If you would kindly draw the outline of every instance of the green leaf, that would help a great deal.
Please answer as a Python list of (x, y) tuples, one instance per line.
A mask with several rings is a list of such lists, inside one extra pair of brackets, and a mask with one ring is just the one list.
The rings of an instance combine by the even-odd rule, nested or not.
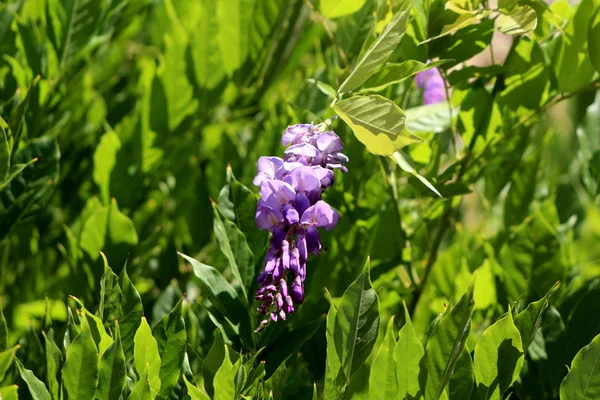
[(239, 298), (238, 294), (229, 283), (225, 279), (218, 270), (210, 266), (204, 264), (186, 255), (178, 253), (192, 265), (194, 273), (200, 280), (202, 291), (222, 314), (233, 321), (237, 320), (236, 313), (240, 307), (244, 307)]
[(419, 376), (420, 362), (424, 354), (424, 349), (414, 330), (406, 304), (404, 302), (405, 320), (405, 325), (400, 329), (398, 342), (394, 351), (394, 357), (397, 367), (398, 398), (402, 399), (407, 398), (419, 398), (420, 394), (420, 390), (418, 378)]
[(327, 354), (325, 388), (326, 398), (339, 398), (349, 383), (352, 376), (365, 361), (373, 348), (377, 338), (379, 326), (379, 302), (377, 294), (371, 285), (369, 270), (370, 261), (368, 258), (362, 272), (352, 284), (345, 291), (336, 309), (332, 304), (327, 319)]
[(350, 74), (338, 89), (338, 93), (349, 92), (357, 88), (367, 81), (378, 68), (382, 66), (400, 42), (407, 28), (409, 16), (409, 10), (402, 10), (396, 14), (381, 34), (357, 63)]
[(10, 385), (12, 386), (1, 387), (0, 390), (0, 399), (5, 400), (18, 400), (18, 386), (16, 385)]
[[(483, 10), (471, 11), (463, 10), (459, 13), (457, 13), (457, 17), (455, 21), (450, 24), (444, 25), (440, 33), (439, 34), (424, 41), (419, 43), (420, 46), (431, 41), (450, 35), (471, 25), (476, 23), (481, 20), (486, 18), (490, 12), (487, 10)], [(449, 2), (446, 4), (446, 8), (454, 8), (448, 6), (455, 3)], [(453, 9), (453, 11), (458, 11), (455, 9)]]
[(519, 331), (514, 323), (511, 308), (509, 312), (485, 330), (475, 347), (474, 362), (475, 376), (480, 400), (495, 399), (501, 399), (506, 391), (518, 377), (523, 365), (524, 357), (522, 342)]
[(49, 329), (48, 333), (42, 332), (45, 340), (46, 364), (46, 371), (48, 387), (53, 400), (58, 400), (60, 393), (59, 372), (62, 369), (63, 355), (55, 341), (53, 329)]
[(11, 150), (9, 146), (8, 137), (6, 132), (0, 121), (0, 183), (4, 183), (8, 174), (10, 167), (10, 156)]
[(14, 356), (14, 360), (17, 366), (20, 375), (23, 380), (27, 384), (28, 388), (33, 400), (51, 400), (51, 396), (43, 382), (36, 377), (31, 370), (26, 369), (16, 356)]
[(470, 399), (472, 394), (475, 382), (473, 364), (470, 353), (467, 347), (465, 346), (461, 355), (456, 364), (453, 375), (448, 384), (448, 396), (449, 400), (455, 400)]
[(355, 13), (363, 7), (366, 1), (367, 0), (320, 0), (320, 12), (324, 17), (332, 19)]
[(462, 356), (466, 341), (469, 336), (471, 328), (471, 317), (474, 307), (474, 300), (473, 295), (474, 281), (470, 286), (455, 307), (446, 311), (432, 333), (427, 342), (424, 355), (420, 369), (419, 381), (426, 399), (437, 400), (443, 396), (445, 387), (449, 382), (454, 372), (458, 359)]
[(4, 351), (4, 350), (8, 349), (8, 340), (9, 338), (8, 333), (8, 329), (6, 320), (4, 316), (2, 299), (0, 296), (0, 351)]
[(60, 154), (56, 140), (49, 138), (39, 138), (31, 141), (12, 154), (13, 167), (18, 164), (25, 164), (37, 158), (39, 161), (29, 165), (5, 187), (0, 193), (0, 242), (21, 220), (33, 215), (45, 206), (59, 178), (59, 162)]
[[(19, 147), (20, 138), (23, 132), (24, 120), (31, 98), (33, 91), (41, 78), (38, 74), (31, 82), (23, 100), (12, 111), (7, 121), (12, 135), (12, 149), (13, 155)], [(35, 157), (29, 157), (26, 161), (33, 159)], [(13, 164), (17, 164), (16, 163), (13, 159)]]
[(378, 95), (369, 96), (355, 96), (335, 104), (334, 109), (339, 116), (348, 124), (357, 138), (366, 146), (367, 150), (373, 154), (391, 156), (394, 152), (412, 143), (424, 143), (422, 139), (412, 134), (406, 127), (406, 118), (404, 112), (393, 102)]
[(142, 318), (143, 312), (143, 307), (141, 301), (141, 297), (128, 276), (125, 266), (120, 274), (119, 281), (122, 292), (122, 298), (120, 306), (120, 312), (119, 323), (121, 336), (121, 340), (126, 360), (133, 357), (134, 339)]
[(392, 155), (392, 159), (399, 165), (402, 170), (409, 173), (415, 177), (424, 184), (424, 185), (441, 198), (443, 197), (435, 187), (424, 177), (417, 172), (414, 162), (410, 156), (410, 155), (399, 150)]
[(529, 208), (534, 196), (537, 180), (537, 174), (539, 170), (539, 166), (540, 156), (538, 151), (534, 151), (523, 159), (520, 164), (521, 168), (513, 173), (509, 189), (504, 206), (504, 222), (506, 227), (518, 225), (529, 215)]
[(107, 132), (102, 136), (93, 156), (94, 162), (93, 179), (100, 189), (100, 196), (104, 204), (110, 204), (110, 181), (111, 173), (116, 164), (117, 153), (121, 147), (121, 143), (119, 137), (113, 130)]
[(162, 356), (159, 376), (161, 383), (159, 395), (164, 398), (168, 398), (179, 380), (180, 375), (185, 356), (186, 342), (187, 337), (185, 324), (182, 315), (182, 299), (180, 299), (171, 312), (167, 315), (154, 327), (152, 331), (157, 342), (159, 352)]
[(560, 385), (560, 400), (592, 400), (600, 398), (600, 334), (594, 338), (590, 344), (582, 348), (577, 354), (573, 360), (569, 372)]
[(62, 376), (63, 394), (65, 399), (74, 400), (88, 400), (93, 398), (98, 381), (99, 372), (98, 368), (99, 362), (99, 355), (90, 331), (84, 329), (72, 342), (67, 350), (66, 359), (62, 372)]
[(119, 326), (115, 321), (114, 341), (101, 357), (99, 369), (99, 379), (96, 394), (97, 398), (111, 400), (119, 400), (125, 387), (126, 367), (125, 357), (121, 340)]
[(519, 6), (512, 9), (505, 14), (504, 13), (499, 16), (497, 20), (497, 27), (499, 31), (505, 34), (513, 36), (516, 35), (522, 35), (527, 34), (535, 29), (537, 25), (537, 15), (534, 9), (526, 5)]
[(223, 362), (219, 369), (217, 371), (214, 377), (214, 400), (228, 400), (236, 398), (236, 386), (235, 382), (237, 373), (239, 367), (237, 364), (233, 365), (230, 359), (228, 347), (225, 345), (225, 352)]
[(441, 102), (441, 103), (419, 106), (404, 110), (406, 118), (406, 125), (409, 130), (415, 132), (427, 132), (440, 133), (450, 129), (452, 119), (457, 113), (456, 108), (451, 108), (447, 102)]
[(69, 296), (73, 299), (81, 306), (80, 320), (81, 319), (85, 318), (89, 326), (92, 337), (97, 346), (99, 353), (100, 358), (108, 348), (113, 343), (113, 339), (108, 334), (105, 329), (102, 321), (97, 317), (85, 308), (82, 302), (74, 296)]
[(156, 396), (155, 391), (152, 390), (149, 375), (149, 366), (147, 363), (144, 371), (141, 375), (139, 380), (135, 384), (133, 390), (129, 396), (127, 400), (153, 400)]
[(555, 70), (559, 91), (564, 92), (572, 92), (581, 88), (590, 82), (593, 76), (595, 71), (588, 53), (588, 39), (590, 23), (594, 17), (595, 5), (595, 0), (582, 0), (579, 4), (574, 15), (558, 39), (558, 46), (554, 53), (553, 65)]
[(559, 287), (561, 283), (557, 282), (542, 299), (531, 303), (522, 311), (517, 315), (514, 322), (520, 334), (522, 340), (523, 352), (526, 352), (529, 346), (533, 342), (537, 329), (541, 326), (543, 314), (549, 305), (549, 299)]
[(225, 345), (219, 332), (218, 331), (214, 338), (213, 343), (207, 355), (202, 364), (202, 375), (204, 382), (204, 386), (207, 393), (212, 396), (214, 395), (214, 386), (213, 382), (216, 373), (222, 364), (225, 356)]
[(590, 20), (590, 24), (588, 34), (588, 49), (591, 63), (595, 66), (596, 71), (600, 73), (600, 7), (598, 7), (595, 12), (594, 17)]
[(119, 278), (110, 267), (105, 255), (101, 252), (104, 264), (104, 273), (101, 279), (100, 286), (100, 294), (99, 317), (104, 321), (104, 325), (107, 329), (114, 325), (114, 321), (119, 319), (121, 312), (121, 305), (123, 297), (123, 294), (119, 285)]
[(202, 0), (194, 3), (200, 15), (199, 20), (203, 22), (198, 24), (192, 32), (189, 43), (195, 76), (195, 80), (200, 87), (207, 89), (213, 89), (222, 81), (225, 76), (225, 71), (221, 55), (219, 48), (220, 44), (220, 36), (213, 35), (218, 29), (218, 24), (216, 12), (216, 8), (218, 3), (211, 0)]
[(398, 384), (396, 374), (396, 362), (394, 358), (394, 351), (396, 347), (395, 331), (393, 316), (389, 321), (384, 340), (372, 364), (369, 382), (369, 397), (375, 399), (375, 398), (386, 399), (393, 399), (398, 398)]
[(220, 250), (225, 256), (228, 261), (229, 266), (233, 274), (239, 282), (242, 296), (242, 300), (246, 306), (248, 302), (247, 288), (251, 286), (254, 280), (254, 256), (248, 245), (245, 236), (235, 224), (227, 219), (224, 219), (216, 204), (213, 202), (214, 216), (214, 230)]
[(439, 60), (428, 63), (424, 63), (414, 60), (408, 60), (401, 63), (392, 63), (386, 65), (369, 78), (364, 84), (364, 88), (359, 92), (370, 91), (379, 91), (384, 89), (389, 86), (406, 80), (421, 72), (434, 68), (436, 68), (453, 60)]
[(159, 353), (157, 342), (153, 336), (145, 317), (142, 317), (140, 325), (135, 335), (134, 342), (134, 361), (135, 369), (142, 380), (142, 375), (146, 375), (152, 391), (159, 393), (161, 386), (160, 374), (161, 360)]
[(11, 366), (13, 362), (14, 356), (16, 353), (16, 351), (22, 346), (18, 345), (0, 353), (0, 383), (4, 380), (6, 374)]
[(318, 90), (329, 97), (329, 98), (334, 99), (337, 97), (337, 93), (335, 89), (329, 85), (325, 83), (318, 80), (312, 79), (308, 79), (308, 83), (315, 84)]
[(188, 379), (184, 375), (183, 377), (188, 393), (191, 398), (191, 400), (210, 400), (210, 398), (207, 394), (197, 387), (190, 383)]
[(217, 2), (216, 9), (216, 15), (218, 26), (217, 36), (220, 50), (222, 63), (226, 73), (230, 76), (242, 66), (248, 56), (250, 37), (244, 29), (253, 23), (252, 19), (254, 7), (256, 0), (234, 0), (229, 2)]
[[(353, 374), (350, 380), (348, 387), (345, 392), (345, 398), (356, 400), (370, 400), (370, 386), (369, 379), (371, 375), (371, 370), (368, 364), (365, 363)], [(325, 398), (327, 400), (331, 398), (326, 395)]]

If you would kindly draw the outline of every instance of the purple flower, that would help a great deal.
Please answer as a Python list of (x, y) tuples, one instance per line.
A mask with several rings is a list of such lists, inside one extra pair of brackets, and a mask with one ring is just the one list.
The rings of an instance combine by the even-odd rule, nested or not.
[(259, 287), (254, 298), (261, 303), (257, 310), (266, 317), (257, 328), (257, 332), (263, 330), (269, 323), (284, 320), (295, 311), (295, 304), (302, 304), (304, 300), (304, 282), (306, 278), (308, 253), (317, 255), (322, 248), (320, 237), (319, 228), (330, 230), (334, 228), (340, 215), (321, 199), (323, 191), (334, 183), (334, 168), (347, 173), (345, 165), (349, 159), (342, 153), (343, 145), (339, 137), (333, 132), (322, 132), (319, 127), (311, 124), (298, 124), (286, 128), (282, 138), (282, 144), (289, 147), (285, 150), (283, 159), (276, 157), (260, 157), (254, 184), (260, 187), (260, 198), (255, 217), (257, 226), (272, 233), (269, 249), (266, 256), (264, 269), (258, 278)]
[(419, 88), (424, 90), (423, 95), (424, 105), (435, 104), (446, 100), (445, 85), (444, 81), (440, 73), (438, 68), (431, 68), (431, 69), (417, 73), (415, 79), (416, 83)]

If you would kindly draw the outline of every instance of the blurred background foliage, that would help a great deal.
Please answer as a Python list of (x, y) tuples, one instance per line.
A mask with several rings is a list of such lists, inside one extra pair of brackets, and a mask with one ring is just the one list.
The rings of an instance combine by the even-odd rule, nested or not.
[[(146, 318), (154, 325), (184, 297), (189, 363), (196, 374), (213, 343), (213, 332), (219, 325), (206, 292), (179, 250), (231, 277), (227, 256), (213, 233), (215, 211), (211, 199), (223, 205), (223, 187), (242, 184), (250, 188), (259, 155), (281, 155), (280, 135), (288, 125), (334, 118), (329, 89), (339, 87), (364, 52), (404, 3), (396, 0), (316, 2), (301, 0), (11, 0), (0, 3), (0, 121), (4, 138), (0, 143), (0, 292), (12, 343), (21, 344), (18, 354), (24, 365), (43, 377), (41, 330), (49, 317), (56, 331), (65, 331), (69, 315), (65, 302), (71, 294), (95, 311), (100, 303), (104, 252), (116, 275), (126, 269), (140, 294)], [(440, 67), (449, 87), (450, 101), (422, 107), (421, 93), (410, 78), (376, 90), (406, 111), (408, 127), (427, 142), (404, 149), (416, 166), (417, 178), (399, 169), (393, 162), (370, 154), (340, 119), (331, 125), (344, 141), (350, 161), (348, 174), (338, 176), (325, 198), (342, 214), (337, 230), (322, 235), (326, 251), (308, 263), (307, 300), (290, 321), (255, 339), (225, 335), (225, 342), (242, 353), (265, 346), (267, 377), (289, 356), (295, 357), (283, 397), (312, 395), (313, 381), (322, 382), (325, 365), (325, 314), (330, 306), (324, 288), (337, 299), (361, 271), (367, 254), (371, 259), (371, 279), (381, 302), (381, 333), (393, 314), (398, 328), (404, 323), (403, 300), (407, 303), (418, 336), (468, 288), (475, 270), (473, 329), (467, 345), (470, 349), (486, 327), (512, 305), (517, 309), (544, 296), (557, 281), (561, 281), (515, 386), (513, 398), (558, 398), (559, 384), (576, 352), (600, 332), (600, 194), (600, 97), (597, 93), (599, 43), (598, 2), (589, 0), (573, 5), (561, 0), (549, 4), (529, 0), (521, 2), (537, 11), (538, 24), (526, 37), (501, 35), (494, 27), (494, 20), (473, 12), (473, 24), (422, 45), (418, 44), (439, 34), (458, 17), (439, 0), (414, 3), (407, 32), (387, 61), (452, 59)], [(267, 237), (248, 224), (242, 228), (252, 252), (256, 270), (261, 268)], [(474, 1), (454, 2), (466, 10), (489, 9), (489, 3)], [(417, 177), (425, 177), (444, 197), (439, 199)], [(250, 310), (248, 324), (256, 322)]]

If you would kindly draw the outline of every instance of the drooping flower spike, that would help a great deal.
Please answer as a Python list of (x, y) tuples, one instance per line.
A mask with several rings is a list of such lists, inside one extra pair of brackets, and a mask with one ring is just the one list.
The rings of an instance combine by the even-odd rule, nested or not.
[(284, 153), (284, 158), (272, 157), (261, 157), (258, 161), (258, 170), (253, 183), (260, 187), (260, 199), (257, 207), (255, 219), (258, 227), (270, 231), (272, 235), (266, 257), (264, 270), (258, 277), (259, 288), (256, 293), (255, 299), (261, 303), (257, 310), (266, 317), (255, 331), (260, 332), (272, 321), (285, 320), (295, 310), (295, 306), (303, 303), (308, 253), (318, 254), (322, 247), (318, 228), (333, 230), (340, 216), (331, 206), (321, 199), (323, 191), (334, 183), (333, 169), (348, 172), (344, 164), (348, 162), (348, 158), (342, 153), (343, 144), (338, 136), (332, 131), (323, 132), (319, 127), (311, 124), (297, 124), (287, 128), (282, 137), (282, 145), (289, 146)]

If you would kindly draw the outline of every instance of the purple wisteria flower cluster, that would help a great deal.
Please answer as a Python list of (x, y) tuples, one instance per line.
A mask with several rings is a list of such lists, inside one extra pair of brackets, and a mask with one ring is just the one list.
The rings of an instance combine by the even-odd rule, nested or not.
[(278, 157), (261, 157), (258, 161), (258, 172), (252, 183), (260, 187), (260, 197), (255, 218), (257, 226), (272, 233), (263, 271), (257, 279), (260, 286), (254, 298), (261, 303), (257, 310), (266, 317), (257, 328), (256, 332), (263, 330), (271, 321), (284, 320), (295, 310), (295, 306), (304, 302), (304, 283), (306, 276), (306, 261), (309, 253), (318, 254), (322, 247), (318, 228), (334, 229), (340, 215), (321, 199), (323, 191), (334, 183), (333, 169), (348, 172), (344, 165), (349, 159), (342, 153), (343, 145), (339, 137), (332, 131), (322, 132), (319, 127), (311, 124), (297, 124), (287, 128), (283, 134), (282, 144), (289, 147), (285, 150), (283, 159)]
[(419, 88), (424, 90), (423, 95), (423, 100), (425, 105), (440, 103), (446, 100), (445, 85), (443, 78), (440, 73), (438, 68), (432, 68), (428, 70), (420, 72), (415, 76), (415, 80)]

